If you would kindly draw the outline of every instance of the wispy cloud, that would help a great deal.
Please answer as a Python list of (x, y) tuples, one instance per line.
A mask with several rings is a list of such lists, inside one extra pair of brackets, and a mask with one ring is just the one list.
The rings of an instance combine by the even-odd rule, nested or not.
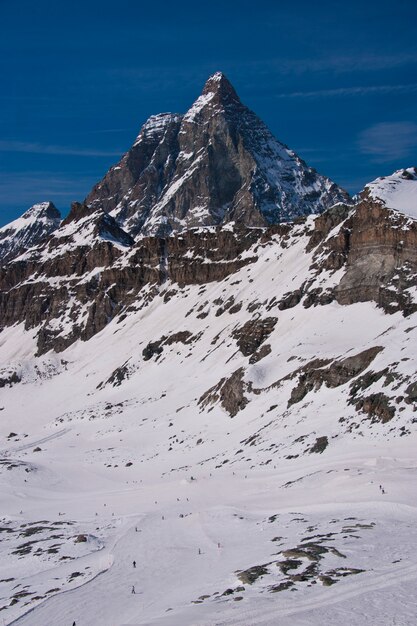
[(66, 146), (50, 145), (45, 145), (37, 143), (0, 140), (0, 151), (7, 152), (29, 153), (51, 155), (97, 157), (122, 156), (123, 150), (111, 151), (83, 148), (75, 148)]
[(328, 89), (309, 91), (300, 91), (283, 93), (275, 95), (275, 98), (281, 99), (286, 98), (322, 98), (348, 96), (363, 96), (375, 94), (406, 93), (417, 92), (417, 83), (411, 83), (413, 84), (393, 85), (363, 86), (351, 87), (344, 87), (332, 89)]
[(319, 58), (291, 59), (276, 60), (271, 63), (277, 66), (284, 73), (297, 73), (312, 72), (331, 71), (335, 73), (343, 73), (385, 70), (417, 63), (417, 53), (403, 53), (394, 55), (376, 55), (372, 54), (364, 55), (328, 55)]
[(406, 121), (401, 122), (379, 123), (368, 128), (361, 132), (358, 138), (358, 144), (359, 150), (363, 153), (371, 156), (373, 161), (382, 163), (411, 156), (413, 152), (417, 149), (417, 123)]

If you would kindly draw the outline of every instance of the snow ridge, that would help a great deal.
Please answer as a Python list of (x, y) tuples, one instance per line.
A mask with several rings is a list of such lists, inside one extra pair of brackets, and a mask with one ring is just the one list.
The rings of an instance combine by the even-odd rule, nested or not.
[(378, 178), (366, 185), (362, 193), (382, 203), (388, 208), (397, 210), (411, 217), (417, 218), (417, 167), (410, 167), (404, 169), (395, 171), (392, 175)]
[(29, 209), (19, 218), (6, 225), (0, 229), (0, 262), (4, 263), (11, 260), (19, 255), (20, 253), (41, 243), (52, 233), (58, 228), (61, 222), (61, 215), (52, 202), (43, 202), (34, 205)]

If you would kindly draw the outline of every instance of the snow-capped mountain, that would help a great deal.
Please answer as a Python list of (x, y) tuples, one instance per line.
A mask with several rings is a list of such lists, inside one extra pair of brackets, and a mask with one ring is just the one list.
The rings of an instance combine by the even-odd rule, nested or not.
[(59, 227), (61, 220), (61, 215), (52, 202), (43, 202), (34, 205), (29, 209), (19, 218), (8, 224), (0, 229), (0, 263), (6, 262), (17, 256), (22, 252), (37, 245), (42, 242), (54, 231)]
[(144, 125), (135, 145), (83, 203), (74, 203), (68, 217), (43, 239), (19, 248), (0, 268), (0, 501), (0, 614), (6, 626), (82, 625), (236, 626), (312, 625), (415, 624), (414, 588), (417, 575), (416, 415), (417, 411), (417, 236), (416, 171), (412, 167), (368, 184), (354, 202), (273, 138), (261, 122), (242, 105), (223, 75), (215, 74), (187, 115), (156, 115)]
[(417, 221), (366, 196), (353, 207), (339, 204), (318, 216), (263, 228), (212, 227), (187, 231), (166, 238), (146, 237), (121, 243), (119, 236), (93, 233), (106, 214), (75, 204), (69, 218), (46, 243), (4, 266), (1, 275), (0, 394), (0, 486), (3, 540), (0, 544), (0, 605), (5, 624), (66, 626), (69, 622), (108, 626), (132, 623), (174, 626), (251, 624), (274, 626), (278, 622), (332, 626), (336, 621), (361, 626), (365, 614), (369, 623), (383, 623), (387, 614), (406, 626), (414, 624), (413, 590), (417, 576), (415, 462), (417, 393), (415, 354), (417, 319)]
[(349, 202), (348, 194), (327, 178), (318, 174), (291, 150), (275, 139), (263, 122), (240, 101), (234, 89), (224, 74), (218, 72), (208, 79), (200, 96), (185, 115), (165, 114), (153, 116), (145, 123), (132, 147), (95, 187), (86, 199), (88, 205), (101, 207), (112, 214), (123, 228), (132, 234), (166, 234), (204, 225), (216, 225), (233, 221), (250, 226), (262, 226), (289, 220), (312, 213), (319, 213), (339, 201)]

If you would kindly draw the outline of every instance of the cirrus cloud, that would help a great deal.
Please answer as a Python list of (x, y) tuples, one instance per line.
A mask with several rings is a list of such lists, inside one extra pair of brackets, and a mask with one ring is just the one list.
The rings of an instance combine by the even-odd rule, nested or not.
[(73, 156), (96, 157), (121, 156), (123, 150), (113, 150), (109, 151), (105, 150), (100, 150), (85, 148), (75, 148), (66, 146), (50, 145), (45, 145), (33, 142), (27, 142), (0, 140), (0, 151), (5, 152), (12, 152), (29, 153), (51, 155)]
[(370, 155), (373, 161), (378, 162), (383, 162), (410, 157), (417, 151), (417, 124), (410, 121), (402, 121), (400, 122), (384, 122), (373, 125), (361, 132), (358, 138), (358, 146), (361, 153)]

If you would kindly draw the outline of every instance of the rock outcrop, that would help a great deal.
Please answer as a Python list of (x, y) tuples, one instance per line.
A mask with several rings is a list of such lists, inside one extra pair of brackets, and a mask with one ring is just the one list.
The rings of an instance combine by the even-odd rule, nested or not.
[(348, 304), (373, 300), (388, 312), (402, 311), (407, 315), (417, 310), (417, 305), (410, 290), (417, 285), (417, 222), (395, 211), (386, 208), (376, 201), (362, 200), (352, 215), (343, 225), (343, 229), (335, 236), (336, 254), (338, 258), (346, 256), (346, 271), (335, 290), (336, 299), (341, 304)]

